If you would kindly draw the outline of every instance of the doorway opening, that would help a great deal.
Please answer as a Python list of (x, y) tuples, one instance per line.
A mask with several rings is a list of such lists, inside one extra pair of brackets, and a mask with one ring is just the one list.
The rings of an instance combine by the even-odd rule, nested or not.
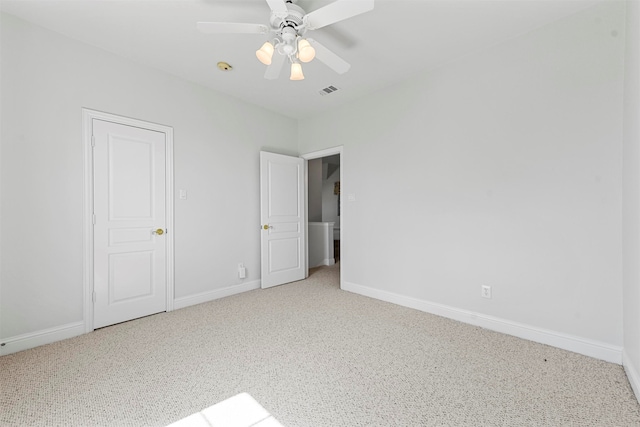
[(307, 223), (308, 227), (307, 250), (307, 264), (309, 268), (338, 264), (340, 269), (340, 286), (342, 289), (342, 264), (344, 260), (344, 219), (345, 213), (342, 207), (341, 187), (343, 189), (343, 177), (344, 165), (342, 155), (344, 147), (340, 146), (303, 155), (301, 157), (307, 161)]

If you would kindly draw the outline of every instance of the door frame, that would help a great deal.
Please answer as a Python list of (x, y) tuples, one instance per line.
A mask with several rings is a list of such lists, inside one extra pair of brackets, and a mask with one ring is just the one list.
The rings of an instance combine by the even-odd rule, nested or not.
[(93, 331), (94, 319), (93, 301), (94, 283), (94, 239), (93, 235), (94, 201), (92, 130), (92, 123), (94, 119), (165, 133), (165, 191), (166, 225), (167, 232), (166, 237), (166, 312), (172, 311), (174, 306), (174, 199), (173, 194), (174, 184), (173, 161), (173, 128), (163, 125), (89, 109), (82, 107), (82, 126), (83, 162), (84, 176), (83, 183), (84, 187), (83, 204), (83, 283), (84, 325), (85, 333)]
[[(340, 190), (342, 194), (345, 187), (344, 182), (344, 165), (343, 146), (338, 146), (300, 155), (305, 161), (305, 185), (306, 189), (305, 194), (305, 232), (308, 236), (308, 160), (316, 159), (336, 155), (340, 156)], [(343, 271), (344, 273), (343, 263), (345, 251), (342, 249), (346, 246), (343, 239), (346, 214), (343, 203), (344, 197), (340, 197), (340, 283), (340, 289), (343, 289), (344, 278)], [(306, 268), (306, 272), (305, 276), (309, 277), (308, 248), (308, 238), (305, 246)]]

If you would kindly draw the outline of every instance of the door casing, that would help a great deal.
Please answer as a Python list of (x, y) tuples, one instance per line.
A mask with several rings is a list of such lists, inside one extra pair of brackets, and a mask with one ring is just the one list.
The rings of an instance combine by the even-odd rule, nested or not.
[(173, 311), (174, 294), (174, 204), (173, 189), (174, 185), (173, 166), (173, 128), (167, 126), (89, 109), (83, 107), (82, 112), (83, 140), (84, 188), (83, 207), (83, 284), (84, 320), (85, 332), (90, 332), (94, 330), (93, 303), (94, 281), (94, 240), (93, 236), (94, 208), (94, 191), (93, 178), (94, 174), (92, 146), (92, 123), (94, 119), (102, 120), (164, 133), (166, 137), (165, 156), (165, 196), (166, 218), (166, 274), (167, 281), (166, 290), (166, 312)]

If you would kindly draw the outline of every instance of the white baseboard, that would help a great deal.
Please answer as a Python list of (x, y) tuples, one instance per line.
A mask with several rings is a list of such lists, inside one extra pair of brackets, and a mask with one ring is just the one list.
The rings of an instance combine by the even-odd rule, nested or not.
[[(0, 356), (6, 355), (33, 348), (47, 344), (81, 335), (86, 333), (84, 322), (75, 322), (64, 325), (8, 338), (4, 339), (0, 339)], [(261, 282), (258, 280), (190, 296), (174, 299), (174, 309), (179, 309), (244, 292), (260, 288)]]
[(176, 298), (174, 301), (174, 310), (183, 308), (207, 302), (221, 298), (260, 288), (262, 281), (258, 280), (209, 291), (184, 297)]
[(622, 354), (623, 362), (623, 366), (627, 375), (628, 379), (635, 394), (637, 400), (640, 402), (640, 375), (638, 372), (637, 368), (640, 368), (635, 365), (625, 350)]
[(481, 327), (491, 330), (548, 345), (613, 363), (622, 364), (622, 347), (615, 346), (605, 343), (515, 322), (445, 305), (422, 300), (347, 282), (343, 282), (342, 289), (351, 292), (414, 309)]
[(3, 356), (47, 344), (81, 335), (85, 333), (85, 327), (84, 322), (75, 322), (60, 326), (7, 338), (0, 341), (0, 356)]
[(328, 259), (323, 259), (321, 262), (316, 265), (310, 265), (309, 268), (314, 268), (324, 266), (330, 266), (335, 265), (335, 258), (326, 258)]

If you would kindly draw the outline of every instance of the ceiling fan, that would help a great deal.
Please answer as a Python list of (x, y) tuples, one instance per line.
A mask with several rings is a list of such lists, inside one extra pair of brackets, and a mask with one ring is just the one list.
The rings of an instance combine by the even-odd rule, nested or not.
[(350, 69), (351, 65), (323, 45), (313, 39), (304, 37), (307, 31), (318, 29), (369, 11), (374, 8), (374, 0), (338, 0), (326, 6), (308, 13), (294, 2), (298, 0), (266, 0), (271, 12), (269, 25), (242, 23), (216, 22), (198, 22), (197, 27), (201, 32), (211, 34), (268, 34), (270, 38), (256, 52), (257, 57), (267, 68), (264, 77), (271, 80), (277, 79), (287, 58), (291, 65), (290, 80), (303, 80), (304, 76), (300, 62), (308, 62), (316, 58), (341, 75)]

